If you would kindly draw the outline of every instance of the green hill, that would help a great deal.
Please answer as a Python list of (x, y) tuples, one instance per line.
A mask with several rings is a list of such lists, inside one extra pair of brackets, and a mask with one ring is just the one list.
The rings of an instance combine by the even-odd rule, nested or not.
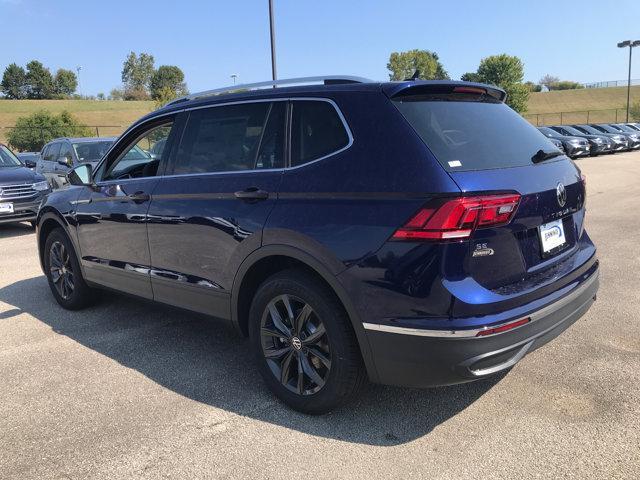
[(84, 124), (94, 127), (94, 132), (97, 128), (99, 136), (111, 136), (120, 134), (123, 130), (135, 120), (148, 113), (154, 109), (154, 101), (108, 101), (86, 100), (9, 100), (1, 99), (0, 104), (0, 142), (6, 142), (7, 128), (14, 125), (18, 117), (28, 115), (39, 110), (47, 110), (56, 113), (66, 110), (70, 112)]
[[(627, 87), (613, 87), (608, 88), (568, 90), (532, 93), (528, 103), (528, 110), (524, 116), (533, 123), (545, 124), (572, 123), (624, 121), (626, 113)], [(631, 102), (640, 101), (640, 86), (631, 86)], [(561, 121), (560, 112), (564, 112)]]

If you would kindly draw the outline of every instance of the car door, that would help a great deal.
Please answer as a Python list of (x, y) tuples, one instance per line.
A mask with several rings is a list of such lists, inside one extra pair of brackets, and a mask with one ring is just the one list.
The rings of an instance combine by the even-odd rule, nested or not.
[(60, 142), (53, 142), (45, 148), (43, 159), (43, 169), (42, 173), (47, 179), (52, 187), (57, 188), (58, 184), (56, 181), (55, 164), (59, 155), (60, 149)]
[(185, 129), (167, 175), (162, 178), (154, 193), (148, 216), (149, 245), (152, 264), (151, 279), (155, 300), (228, 319), (231, 286), (240, 262), (252, 251), (260, 246), (263, 226), (276, 201), (284, 164), (287, 101), (255, 101), (247, 103), (212, 106), (185, 112)]
[[(158, 174), (164, 170), (170, 148), (174, 123), (172, 117), (164, 117), (134, 129), (116, 145), (107, 158), (98, 168), (94, 178), (95, 186), (86, 188), (78, 198), (76, 210), (77, 232), (83, 268), (87, 280), (92, 282), (147, 298), (153, 298), (149, 272), (150, 260), (147, 236), (147, 214), (151, 197), (159, 179)], [(162, 139), (166, 142), (165, 147), (155, 159), (147, 150)]]

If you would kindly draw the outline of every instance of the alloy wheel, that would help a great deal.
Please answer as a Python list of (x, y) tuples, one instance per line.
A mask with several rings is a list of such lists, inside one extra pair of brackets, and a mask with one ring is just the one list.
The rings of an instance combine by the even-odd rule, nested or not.
[(309, 304), (294, 295), (280, 295), (270, 301), (263, 314), (261, 324), (261, 336), (262, 352), (272, 373), (285, 388), (299, 395), (309, 395), (318, 392), (326, 383), (331, 367), (331, 352), (324, 324)]
[(63, 299), (68, 300), (74, 292), (74, 274), (69, 253), (66, 247), (60, 241), (56, 241), (51, 244), (49, 255), (49, 264), (51, 279), (58, 293)]

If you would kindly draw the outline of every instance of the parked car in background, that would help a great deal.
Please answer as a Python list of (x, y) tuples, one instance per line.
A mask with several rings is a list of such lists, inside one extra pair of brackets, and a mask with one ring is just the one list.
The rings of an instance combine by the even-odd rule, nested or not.
[(564, 154), (566, 154), (562, 141), (554, 137), (548, 137), (549, 140)]
[(615, 133), (611, 133), (598, 129), (597, 129), (590, 125), (584, 124), (575, 124), (571, 126), (582, 132), (586, 134), (599, 135), (604, 135), (610, 138), (614, 144), (613, 151), (616, 152), (628, 150), (629, 146), (629, 142), (628, 138), (624, 135), (617, 132)]
[(37, 152), (21, 152), (16, 154), (19, 160), (28, 168), (32, 169), (36, 169), (38, 160), (40, 159), (40, 154)]
[(26, 167), (6, 145), (0, 144), (0, 224), (29, 221), (34, 225), (41, 201), (44, 195), (50, 191), (47, 181), (43, 176)]
[(505, 103), (506, 93), (494, 86), (456, 81), (373, 82), (360, 79), (330, 77), (288, 81), (296, 87), (263, 88), (287, 81), (270, 82), (195, 94), (177, 100), (139, 120), (124, 133), (97, 166), (79, 165), (69, 175), (70, 187), (49, 194), (37, 221), (40, 260), (54, 298), (65, 309), (79, 309), (89, 304), (101, 286), (221, 318), (246, 335), (265, 383), (285, 404), (307, 413), (323, 413), (353, 397), (368, 375), (375, 382), (416, 387), (453, 384), (481, 379), (509, 369), (528, 353), (555, 338), (589, 309), (599, 288), (596, 250), (585, 229), (585, 182), (579, 168)]
[(635, 127), (631, 125), (623, 124), (610, 124), (611, 127), (619, 131), (624, 134), (626, 134), (630, 137), (632, 141), (631, 146), (632, 149), (640, 149), (640, 131)]
[(613, 145), (609, 138), (603, 135), (596, 135), (586, 134), (568, 125), (564, 125), (560, 126), (551, 126), (551, 128), (562, 135), (572, 137), (570, 136), (584, 138), (590, 143), (590, 155), (594, 156), (605, 153), (609, 153)]
[(632, 123), (627, 123), (626, 125), (636, 130), (636, 131), (640, 131), (640, 123), (630, 122)]
[(618, 134), (623, 135), (627, 139), (628, 145), (629, 150), (640, 148), (640, 135), (633, 133), (629, 133), (625, 131), (620, 128), (617, 128), (610, 124), (589, 124), (595, 129), (605, 133)]
[(89, 163), (95, 166), (108, 150), (115, 140), (115, 137), (87, 137), (83, 138), (58, 138), (46, 144), (41, 151), (36, 171), (44, 175), (49, 182), (52, 188), (59, 188), (66, 183), (66, 175), (72, 168), (83, 163)]
[(560, 133), (550, 127), (538, 127), (538, 130), (546, 136), (550, 138), (555, 138), (562, 142), (566, 155), (573, 159), (590, 155), (590, 145), (588, 140), (581, 137), (567, 136)]

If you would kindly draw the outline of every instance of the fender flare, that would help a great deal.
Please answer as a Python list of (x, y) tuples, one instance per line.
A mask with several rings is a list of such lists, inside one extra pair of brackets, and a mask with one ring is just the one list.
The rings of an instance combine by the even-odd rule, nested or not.
[(48, 220), (53, 220), (63, 229), (73, 245), (77, 253), (79, 252), (77, 240), (70, 230), (70, 226), (61, 213), (53, 208), (45, 208), (45, 210), (39, 212), (37, 222), (37, 241), (40, 264), (44, 273), (43, 253), (42, 250), (45, 246), (41, 244), (41, 234), (40, 236), (41, 225)]
[(292, 246), (283, 244), (272, 244), (262, 247), (249, 254), (241, 264), (234, 278), (231, 293), (230, 312), (232, 326), (241, 333), (238, 308), (240, 288), (247, 272), (260, 260), (271, 256), (286, 256), (299, 261), (314, 270), (332, 289), (344, 307), (348, 315), (355, 333), (364, 363), (371, 381), (377, 382), (378, 376), (370, 345), (361, 319), (357, 311), (343, 286), (325, 265), (309, 253)]

